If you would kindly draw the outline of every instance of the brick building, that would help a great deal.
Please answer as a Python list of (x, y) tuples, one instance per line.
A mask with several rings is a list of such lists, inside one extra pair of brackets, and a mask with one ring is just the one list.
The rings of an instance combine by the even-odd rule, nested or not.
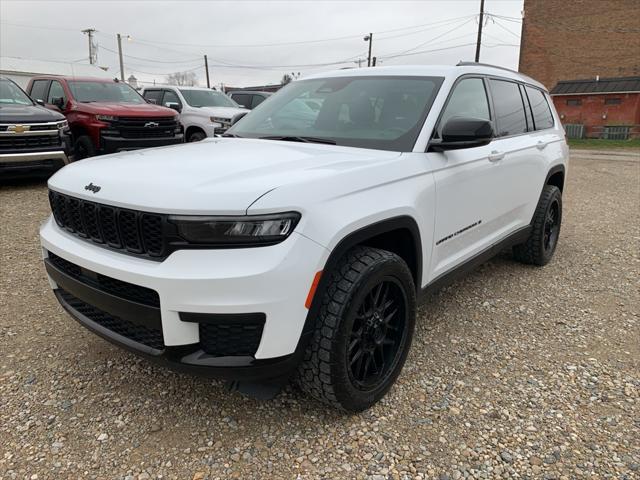
[(558, 113), (569, 137), (574, 138), (600, 138), (617, 139), (640, 138), (640, 76), (636, 77), (610, 78), (599, 78), (587, 80), (578, 80), (560, 81), (550, 92)]
[(548, 89), (552, 89), (560, 80), (583, 79), (593, 79), (597, 77), (623, 77), (640, 76), (640, 0), (524, 0), (524, 16), (522, 30), (519, 70), (542, 82)]

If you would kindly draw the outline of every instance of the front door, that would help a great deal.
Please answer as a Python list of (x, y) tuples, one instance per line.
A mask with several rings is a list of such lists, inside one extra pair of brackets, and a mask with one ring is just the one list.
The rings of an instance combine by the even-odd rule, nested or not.
[[(429, 162), (434, 167), (434, 178), (436, 186), (436, 208), (430, 281), (447, 272), (492, 244), (499, 229), (503, 207), (496, 202), (497, 193), (501, 187), (501, 168), (502, 156), (494, 153), (495, 147), (492, 143), (484, 146), (441, 152), (428, 152)], [(462, 77), (454, 87), (437, 125), (435, 136), (438, 138), (445, 123), (451, 118), (458, 117), (491, 120), (492, 116), (485, 79), (478, 77)]]

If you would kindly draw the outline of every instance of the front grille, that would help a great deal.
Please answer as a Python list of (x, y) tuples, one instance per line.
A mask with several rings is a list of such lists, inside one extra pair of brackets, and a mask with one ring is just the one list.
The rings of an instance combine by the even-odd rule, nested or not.
[(158, 293), (151, 289), (133, 284), (94, 272), (79, 266), (48, 251), (48, 259), (51, 264), (67, 275), (83, 283), (99, 290), (116, 296), (121, 298), (157, 308), (161, 307)]
[(222, 356), (254, 356), (260, 343), (263, 331), (264, 321), (253, 323), (229, 323), (211, 324), (199, 323), (199, 329), (200, 341), (202, 349), (207, 353), (211, 355)]
[(111, 128), (118, 129), (123, 138), (146, 138), (169, 137), (175, 136), (175, 130), (178, 129), (179, 125), (176, 117), (147, 118), (129, 117), (119, 117), (117, 121), (111, 123)]
[(49, 199), (54, 217), (58, 225), (74, 235), (108, 247), (130, 253), (158, 259), (165, 258), (167, 249), (165, 245), (164, 230), (166, 223), (166, 216), (162, 215), (125, 209), (96, 203), (68, 196), (54, 191), (49, 191)]
[(50, 147), (57, 147), (61, 146), (61, 140), (59, 135), (25, 135), (14, 134), (0, 136), (0, 150), (14, 150), (23, 151), (32, 150)]
[(89, 304), (79, 299), (65, 290), (59, 289), (58, 292), (62, 300), (72, 309), (86, 317), (97, 324), (117, 334), (136, 342), (158, 350), (163, 350), (165, 347), (162, 330), (150, 328), (112, 315)]

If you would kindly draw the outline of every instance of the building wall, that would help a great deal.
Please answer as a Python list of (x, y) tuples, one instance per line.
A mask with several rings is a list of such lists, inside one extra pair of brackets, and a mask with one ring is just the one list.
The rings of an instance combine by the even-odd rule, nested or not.
[[(553, 102), (563, 124), (581, 124), (586, 126), (586, 136), (595, 138), (600, 137), (605, 126), (635, 126), (632, 130), (633, 136), (638, 136), (640, 132), (640, 93), (623, 93), (621, 94), (595, 94), (587, 95), (583, 94), (563, 95), (553, 96)], [(617, 105), (606, 104), (605, 100), (611, 98), (621, 98), (621, 103)], [(567, 104), (578, 99), (582, 104), (576, 105)]]
[(619, 77), (640, 75), (640, 0), (524, 0), (524, 9), (519, 70), (540, 81), (550, 90), (560, 80), (587, 79), (597, 77)]

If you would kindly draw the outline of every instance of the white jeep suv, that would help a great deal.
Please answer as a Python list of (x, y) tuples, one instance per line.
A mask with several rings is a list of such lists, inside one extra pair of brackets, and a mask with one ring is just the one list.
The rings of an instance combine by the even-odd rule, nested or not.
[[(229, 380), (239, 390), (265, 396), (291, 378), (315, 398), (350, 412), (368, 408), (385, 394), (401, 371), (413, 337), (417, 300), (508, 246), (518, 261), (542, 266), (551, 260), (558, 240), (568, 155), (563, 129), (543, 85), (516, 72), (480, 64), (452, 66), (411, 66), (366, 68), (321, 74), (291, 83), (237, 123), (223, 136), (192, 144), (116, 154), (67, 165), (49, 180), (52, 217), (41, 227), (45, 266), (58, 301), (81, 324), (116, 344), (173, 367)], [(312, 99), (318, 109), (299, 108)]]
[(142, 93), (143, 97), (149, 102), (174, 109), (180, 114), (180, 122), (184, 128), (185, 138), (187, 142), (201, 141), (205, 138), (224, 133), (232, 124), (235, 119), (249, 112), (249, 110), (242, 107), (222, 92), (200, 87), (172, 86), (155, 86), (145, 88)]

